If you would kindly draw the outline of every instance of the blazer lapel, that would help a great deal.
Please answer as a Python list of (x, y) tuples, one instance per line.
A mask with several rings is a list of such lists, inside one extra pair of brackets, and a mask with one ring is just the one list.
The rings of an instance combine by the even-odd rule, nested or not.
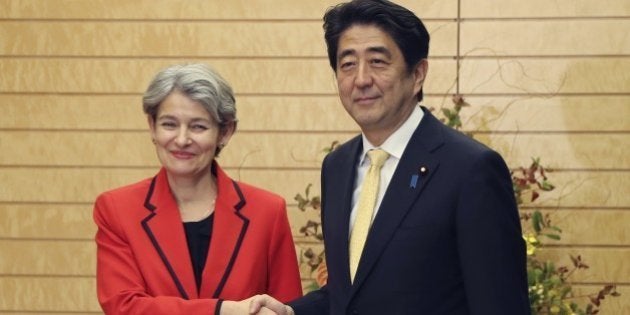
[(193, 270), (187, 244), (183, 225), (176, 202), (171, 193), (166, 175), (166, 171), (163, 168), (154, 178), (151, 184), (149, 191), (145, 200), (145, 208), (150, 211), (147, 216), (142, 220), (141, 224), (167, 270), (174, 284), (183, 299), (188, 299), (197, 298), (197, 293)]
[(345, 150), (336, 153), (333, 157), (341, 159), (340, 162), (332, 161), (326, 165), (330, 165), (330, 169), (325, 170), (327, 179), (326, 184), (330, 187), (322, 187), (325, 198), (322, 211), (322, 215), (325, 220), (325, 242), (327, 265), (329, 269), (329, 274), (333, 274), (339, 278), (341, 283), (345, 288), (342, 292), (348, 292), (351, 285), (349, 266), (349, 224), (351, 209), (351, 204), (354, 184), (356, 173), (356, 165), (359, 154), (362, 148), (361, 137), (359, 136), (350, 141), (348, 147), (340, 148), (337, 150)]
[(407, 213), (431, 178), (437, 171), (439, 164), (438, 158), (431, 153), (443, 144), (443, 137), (441, 133), (441, 123), (426, 110), (424, 117), (410, 140), (395, 171), (369, 233), (356, 275), (351, 294), (355, 293), (364, 281)]
[(224, 287), (230, 275), (248, 228), (249, 223), (249, 219), (239, 211), (245, 206), (246, 202), (238, 184), (227, 176), (219, 166), (215, 163), (213, 169), (217, 178), (218, 196), (215, 202), (214, 223), (211, 237), (209, 253), (203, 273), (200, 297), (205, 298), (219, 298)]

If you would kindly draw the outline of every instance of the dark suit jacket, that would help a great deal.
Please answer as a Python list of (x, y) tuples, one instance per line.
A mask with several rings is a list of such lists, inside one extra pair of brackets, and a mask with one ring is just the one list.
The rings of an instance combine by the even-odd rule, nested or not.
[[(500, 155), (481, 144), (441, 123), (424, 108), (424, 117), (408, 143), (386, 192), (367, 238), (354, 283), (350, 282), (348, 248), (351, 202), (357, 162), (362, 151), (361, 136), (354, 138), (329, 154), (323, 163), (322, 174), (322, 220), (328, 272), (328, 284), (321, 289), (290, 303), (297, 315), (324, 314), (422, 314), (529, 315), (525, 249), (509, 171)], [(417, 184), (413, 187), (411, 178), (418, 175)]]
[(215, 204), (214, 222), (209, 253), (203, 273), (200, 293), (197, 289), (183, 225), (176, 202), (170, 190), (164, 168), (153, 178), (101, 194), (95, 202), (94, 219), (98, 227), (96, 236), (97, 248), (97, 279), (98, 299), (106, 314), (213, 314), (219, 312), (221, 300), (241, 300), (256, 294), (266, 293), (281, 300), (287, 301), (301, 296), (301, 284), (297, 264), (297, 259), (286, 212), (285, 201), (280, 196), (231, 180), (215, 163), (214, 168), (217, 177), (218, 195)]

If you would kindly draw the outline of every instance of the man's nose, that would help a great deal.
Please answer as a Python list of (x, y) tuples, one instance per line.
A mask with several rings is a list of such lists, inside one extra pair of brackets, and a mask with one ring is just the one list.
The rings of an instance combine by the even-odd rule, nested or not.
[(366, 64), (364, 63), (360, 63), (357, 72), (355, 80), (355, 85), (358, 87), (365, 87), (371, 85), (373, 81), (370, 67)]

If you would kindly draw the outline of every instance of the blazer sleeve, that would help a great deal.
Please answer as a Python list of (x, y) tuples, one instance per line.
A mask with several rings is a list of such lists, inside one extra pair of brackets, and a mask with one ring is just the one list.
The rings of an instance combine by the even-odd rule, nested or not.
[(109, 315), (140, 314), (218, 314), (221, 302), (215, 299), (200, 299), (188, 300), (173, 296), (164, 296), (154, 297), (149, 294), (145, 285), (140, 268), (135, 258), (121, 224), (112, 197), (106, 193), (99, 196), (96, 201), (93, 214), (94, 220), (98, 228), (95, 239), (97, 246), (97, 294), (99, 302), (105, 313)]
[(489, 149), (478, 155), (475, 162), (462, 174), (463, 184), (459, 198), (456, 219), (457, 240), (464, 283), (471, 314), (515, 314), (530, 315), (526, 269), (526, 253), (509, 171), (499, 154)]
[(285, 303), (302, 296), (301, 280), (298, 267), (296, 253), (291, 230), (287, 215), (285, 199), (282, 199), (279, 210), (272, 228), (271, 246), (269, 247), (268, 260), (268, 294)]

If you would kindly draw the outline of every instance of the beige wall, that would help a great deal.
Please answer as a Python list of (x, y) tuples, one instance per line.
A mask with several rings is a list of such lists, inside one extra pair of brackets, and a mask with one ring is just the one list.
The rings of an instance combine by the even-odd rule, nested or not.
[[(232, 176), (282, 194), (290, 203), (289, 211), (299, 246), (307, 246), (296, 230), (310, 216), (297, 210), (292, 197), (308, 183), (318, 184), (321, 149), (334, 140), (346, 140), (358, 131), (338, 104), (334, 79), (326, 60), (320, 20), (325, 8), (337, 1), (251, 0), (220, 1), (118, 0), (0, 0), (0, 269), (0, 314), (101, 313), (95, 298), (94, 226), (91, 219), (92, 202), (99, 192), (153, 175), (158, 167), (141, 110), (141, 95), (155, 71), (169, 64), (200, 60), (211, 64), (231, 82), (236, 92), (240, 119), (239, 130), (219, 160)], [(437, 108), (450, 104), (450, 95), (459, 91), (473, 107), (464, 110), (465, 127), (479, 139), (500, 151), (512, 167), (527, 165), (532, 157), (539, 156), (556, 171), (549, 176), (559, 189), (537, 203), (542, 209), (553, 210), (553, 219), (564, 229), (563, 240), (546, 252), (568, 263), (567, 253), (579, 253), (592, 267), (574, 278), (578, 289), (595, 289), (607, 282), (617, 283), (624, 297), (606, 301), (603, 314), (630, 314), (630, 251), (630, 35), (630, 1), (600, 0), (400, 0), (424, 19), (432, 35), (430, 67), (425, 105)]]

